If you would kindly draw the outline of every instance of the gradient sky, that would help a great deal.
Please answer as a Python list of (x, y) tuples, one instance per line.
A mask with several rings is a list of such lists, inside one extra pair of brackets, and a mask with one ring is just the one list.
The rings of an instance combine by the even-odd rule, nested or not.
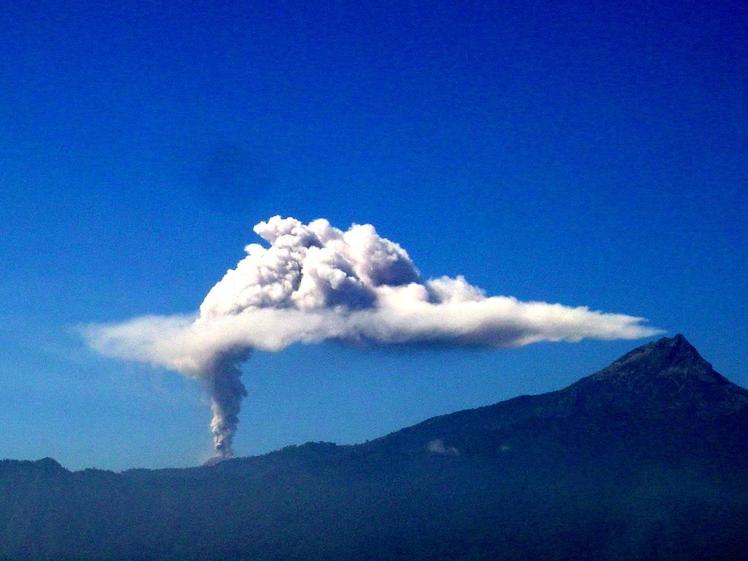
[[(683, 332), (725, 376), (748, 387), (748, 225), (748, 11), (743, 3), (635, 2), (566, 3), (411, 3), (399, 1), (364, 8), (356, 3), (189, 3), (92, 3), (89, 9), (52, 2), (9, 2), (0, 15), (0, 307), (0, 458), (54, 457), (68, 467), (128, 468), (194, 465), (210, 455), (209, 412), (198, 385), (175, 374), (99, 357), (83, 345), (75, 326), (153, 313), (191, 312), (252, 240), (251, 225), (276, 213), (306, 220), (324, 216), (339, 228), (366, 221), (407, 249), (426, 277), (462, 274), (488, 292), (644, 316), (669, 333)], [(508, 351), (350, 349), (332, 343), (257, 355), (244, 366), (248, 394), (235, 447), (242, 456), (316, 439), (346, 443), (367, 440), (434, 415), (559, 388), (599, 368), (638, 343), (627, 341), (536, 345)]]

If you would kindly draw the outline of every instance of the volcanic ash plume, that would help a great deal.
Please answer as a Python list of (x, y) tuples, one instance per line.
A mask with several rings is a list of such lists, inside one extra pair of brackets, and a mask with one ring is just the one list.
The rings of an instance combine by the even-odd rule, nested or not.
[(517, 347), (540, 341), (578, 341), (584, 338), (603, 339), (634, 339), (655, 334), (659, 331), (645, 325), (642, 318), (541, 302), (522, 302), (507, 296), (489, 296), (460, 276), (424, 280), (405, 250), (397, 244), (379, 236), (372, 225), (354, 225), (345, 231), (334, 228), (324, 218), (305, 224), (295, 219), (276, 216), (256, 225), (253, 230), (269, 245), (251, 244), (245, 248), (247, 255), (208, 292), (197, 314), (190, 316), (144, 316), (121, 323), (88, 325), (84, 333), (90, 345), (104, 355), (150, 363), (202, 380), (211, 399), (213, 443), (219, 457), (230, 457), (242, 399), (247, 395), (239, 368), (253, 350), (278, 351), (294, 343), (313, 343), (329, 340), (373, 345), (432, 344), (447, 346)]

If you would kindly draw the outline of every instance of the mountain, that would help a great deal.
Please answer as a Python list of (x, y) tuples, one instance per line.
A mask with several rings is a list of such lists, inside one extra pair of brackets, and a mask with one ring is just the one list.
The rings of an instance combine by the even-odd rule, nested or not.
[(391, 444), (401, 441), (417, 451), (419, 442), (429, 438), (440, 439), (457, 450), (472, 454), (490, 454), (497, 445), (526, 451), (537, 447), (544, 455), (552, 450), (566, 454), (595, 456), (625, 446), (629, 454), (662, 458), (669, 451), (674, 459), (692, 457), (699, 452), (712, 459), (727, 454), (728, 459), (742, 458), (748, 435), (748, 391), (730, 382), (715, 370), (681, 334), (671, 338), (664, 338), (631, 351), (601, 371), (584, 378), (562, 390), (536, 396), (523, 396), (490, 406), (435, 418), (381, 439)]
[(0, 560), (176, 560), (410, 560), (735, 560), (748, 559), (748, 392), (719, 375), (681, 335), (640, 346), (601, 371), (556, 392), (516, 398), (489, 406), (438, 417), (355, 447), (313, 442), (257, 457), (233, 459), (208, 466), (185, 469), (69, 472), (49, 457), (36, 462), (0, 461)]

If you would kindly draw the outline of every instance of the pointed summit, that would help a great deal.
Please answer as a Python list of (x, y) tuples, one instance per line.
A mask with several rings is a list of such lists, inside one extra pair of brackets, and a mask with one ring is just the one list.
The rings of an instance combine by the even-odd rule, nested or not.
[(732, 383), (713, 369), (710, 363), (705, 360), (682, 334), (669, 338), (665, 337), (637, 348), (623, 356), (604, 369), (575, 383), (566, 390), (581, 398), (584, 403), (634, 412), (641, 417), (663, 414), (677, 410), (686, 415), (699, 415), (714, 416), (739, 409), (748, 404), (748, 391)]
[(666, 377), (682, 380), (689, 378), (698, 379), (704, 382), (727, 382), (723, 377), (713, 370), (711, 364), (704, 360), (694, 346), (680, 333), (671, 338), (665, 337), (637, 348), (624, 355), (609, 366), (591, 377), (597, 380), (602, 380), (624, 376), (629, 377), (645, 376), (649, 378), (658, 377)]
[(682, 364), (698, 365), (702, 366), (706, 365), (711, 369), (711, 365), (703, 359), (694, 346), (680, 333), (671, 338), (662, 338), (654, 342), (649, 353), (658, 353), (669, 365)]

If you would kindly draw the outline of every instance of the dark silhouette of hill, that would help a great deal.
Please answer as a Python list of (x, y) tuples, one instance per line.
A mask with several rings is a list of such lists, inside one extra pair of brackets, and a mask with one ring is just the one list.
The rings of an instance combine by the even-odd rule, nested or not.
[(719, 375), (680, 334), (639, 347), (601, 371), (556, 392), (517, 398), (486, 407), (438, 417), (355, 447), (315, 442), (257, 457), (241, 458), (190, 469), (69, 472), (49, 457), (36, 462), (0, 461), (0, 560), (181, 560), (385, 560), (748, 560), (748, 392)]

